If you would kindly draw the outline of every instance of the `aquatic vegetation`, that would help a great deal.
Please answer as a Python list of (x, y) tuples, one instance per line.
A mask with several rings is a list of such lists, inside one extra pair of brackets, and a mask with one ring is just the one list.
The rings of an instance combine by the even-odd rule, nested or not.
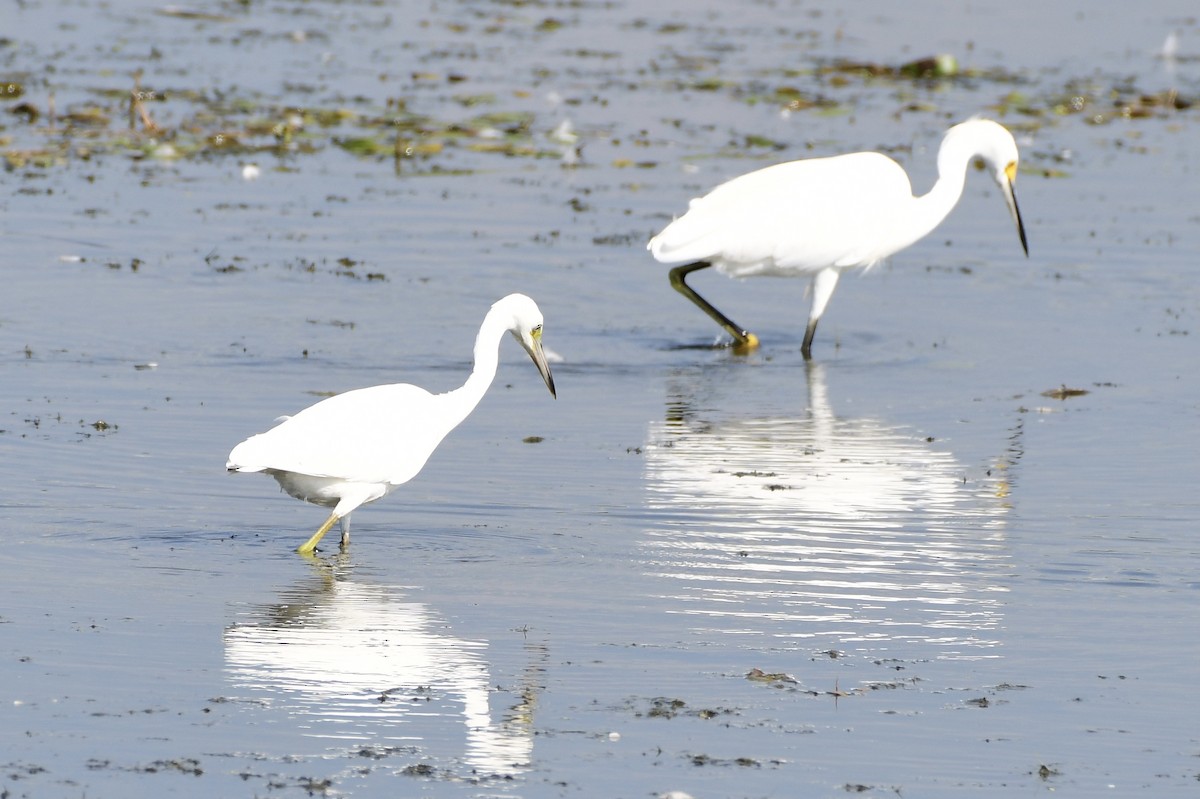
[[(56, 169), (76, 161), (113, 156), (170, 161), (274, 156), (284, 160), (336, 148), (360, 159), (383, 162), (404, 173), (472, 174), (492, 159), (553, 159), (571, 167), (580, 164), (579, 133), (567, 144), (555, 133), (564, 122), (527, 87), (563, 77), (562, 70), (538, 66), (503, 91), (457, 68), (417, 68), (397, 79), (397, 90), (381, 101), (326, 82), (319, 75), (292, 81), (278, 90), (188, 84), (186, 73), (161, 54), (130, 71), (128, 83), (63, 85), (61, 73), (51, 85), (44, 75), (16, 70), (0, 78), (0, 155), (9, 169)], [(565, 105), (608, 102), (624, 91), (658, 89), (724, 97), (750, 106), (771, 105), (784, 114), (852, 115), (869, 95), (873, 104), (892, 103), (897, 114), (955, 115), (954, 93), (970, 92), (974, 106), (991, 110), (1009, 125), (1029, 131), (1074, 120), (1090, 125), (1173, 117), (1194, 112), (1195, 97), (1175, 87), (1145, 87), (1127, 75), (1047, 76), (1012, 66), (979, 66), (953, 53), (939, 53), (895, 63), (822, 56), (819, 40), (804, 63), (784, 65), (768, 73), (744, 74), (724, 69), (722, 50), (659, 53), (645, 70), (622, 77), (619, 52), (568, 47), (563, 56), (578, 63), (579, 74), (596, 77), (578, 96), (559, 99)], [(515, 20), (496, 15), (481, 32), (465, 21), (451, 26), (447, 33), (460, 36), (472, 60), (480, 57), (477, 47), (488, 41), (533, 35), (554, 37), (574, 22), (552, 17)], [(782, 150), (786, 143), (754, 130), (741, 130), (720, 155)], [(667, 44), (692, 29), (688, 24), (633, 22), (632, 30), (650, 29)], [(158, 11), (169, 18), (202, 23), (228, 22), (231, 18), (171, 7)], [(455, 52), (431, 42), (415, 63), (437, 64)], [(653, 168), (657, 161), (623, 156), (610, 160), (611, 166)], [(1026, 167), (1047, 177), (1064, 177), (1064, 171), (1033, 162)], [(264, 36), (262, 31), (244, 30), (235, 39)], [(584, 129), (581, 138), (608, 134)], [(612, 67), (583, 66), (598, 59)], [(465, 119), (457, 112), (478, 111)]]

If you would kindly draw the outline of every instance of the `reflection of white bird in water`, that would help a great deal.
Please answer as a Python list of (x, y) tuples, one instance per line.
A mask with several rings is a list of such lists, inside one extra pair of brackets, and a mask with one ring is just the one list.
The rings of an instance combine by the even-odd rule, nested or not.
[(511, 332), (533, 360), (551, 392), (556, 390), (541, 344), (543, 317), (533, 299), (513, 293), (493, 305), (482, 323), (474, 347), (474, 369), (462, 388), (436, 395), (411, 384), (390, 384), (350, 391), (322, 401), (285, 420), (275, 428), (241, 442), (230, 454), (227, 469), (242, 472), (266, 472), (275, 478), (288, 495), (334, 509), (328, 519), (298, 551), (309, 554), (334, 523), (341, 520), (342, 546), (348, 545), (350, 513), (362, 504), (377, 500), (417, 475), (443, 438), (473, 411), (491, 384), (497, 371), (499, 342), (505, 330)]
[(688, 273), (711, 266), (732, 277), (767, 276), (811, 276), (813, 299), (801, 352), (809, 359), (814, 333), (844, 269), (870, 266), (922, 239), (947, 217), (962, 195), (967, 167), (974, 158), (983, 158), (1002, 192), (1017, 228), (1023, 249), (1028, 253), (1026, 238), (1013, 187), (1018, 167), (1018, 150), (1012, 135), (996, 122), (974, 118), (951, 128), (944, 137), (937, 158), (939, 178), (929, 193), (916, 198), (905, 170), (888, 156), (873, 151), (780, 163), (734, 178), (691, 202), (688, 211), (649, 241), (648, 248), (658, 262), (679, 265), (670, 270), (671, 284), (733, 335), (735, 347), (753, 349), (759, 339), (725, 316), (684, 282)]
[[(225, 670), (229, 681), (239, 689), (270, 698), (269, 708), (289, 714), (288, 728), (306, 736), (391, 746), (399, 742), (421, 742), (425, 754), (442, 753), (448, 745), (466, 744), (461, 759), (468, 772), (478, 776), (519, 774), (531, 763), (534, 741), (533, 720), (546, 653), (544, 645), (528, 641), (523, 648), (530, 658), (517, 680), (489, 660), (487, 641), (459, 638), (431, 607), (406, 597), (400, 589), (341, 578), (335, 569), (302, 582), (285, 592), (278, 603), (249, 609), (224, 634)], [(510, 684), (508, 706), (492, 708), (502, 695), (496, 680)]]
[(913, 431), (869, 416), (844, 418), (835, 414), (827, 395), (824, 365), (811, 361), (807, 369), (809, 401), (807, 410), (794, 416), (763, 405), (764, 416), (709, 369), (680, 374), (669, 393), (667, 420), (651, 423), (645, 454), (647, 497), (658, 523), (646, 527), (647, 571), (662, 579), (662, 594), (705, 632), (759, 633), (781, 638), (825, 639), (837, 646), (870, 640), (936, 643), (945, 656), (958, 656), (992, 647), (1002, 612), (1006, 578), (1007, 465), (1012, 452), (977, 479), (951, 454)]

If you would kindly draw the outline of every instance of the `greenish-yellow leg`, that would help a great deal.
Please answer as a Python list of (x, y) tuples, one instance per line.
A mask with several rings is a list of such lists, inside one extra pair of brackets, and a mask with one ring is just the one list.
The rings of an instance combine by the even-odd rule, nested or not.
[(336, 513), (331, 515), (308, 541), (298, 547), (297, 552), (303, 554), (311, 554), (319, 542), (323, 537), (339, 519)]

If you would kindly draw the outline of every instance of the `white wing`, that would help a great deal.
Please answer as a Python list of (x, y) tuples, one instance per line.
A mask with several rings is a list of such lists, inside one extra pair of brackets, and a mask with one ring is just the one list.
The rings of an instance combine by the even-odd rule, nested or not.
[(447, 400), (446, 395), (436, 396), (419, 387), (407, 384), (390, 384), (351, 391), (324, 400), (292, 416), (267, 432), (251, 437), (237, 446), (230, 454), (228, 468), (240, 471), (280, 470), (321, 477), (335, 477), (354, 482), (399, 484), (408, 481), (418, 473), (446, 434), (461, 420), (441, 419), (439, 399)]
[(649, 247), (656, 260), (670, 264), (708, 260), (718, 269), (736, 276), (812, 272), (831, 266), (866, 266), (878, 259), (878, 242), (887, 240), (913, 198), (908, 176), (895, 161), (879, 153), (867, 152), (797, 161), (772, 166), (734, 178), (691, 202), (688, 212), (651, 240)]

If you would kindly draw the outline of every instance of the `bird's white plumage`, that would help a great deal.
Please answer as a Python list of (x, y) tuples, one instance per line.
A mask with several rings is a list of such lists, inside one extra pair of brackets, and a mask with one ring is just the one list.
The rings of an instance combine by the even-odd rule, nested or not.
[(1018, 151), (1011, 133), (991, 120), (972, 119), (949, 129), (938, 152), (938, 181), (926, 195), (914, 196), (908, 175), (896, 161), (878, 152), (864, 152), (778, 164), (736, 177), (691, 201), (687, 212), (650, 240), (647, 247), (658, 262), (678, 266), (672, 272), (672, 284), (734, 335), (740, 344), (753, 346), (757, 339), (733, 323), (685, 284), (686, 274), (708, 265), (729, 276), (806, 276), (814, 278), (813, 300), (804, 347), (806, 357), (816, 325), (843, 269), (870, 266), (926, 236), (951, 212), (961, 196), (969, 163), (982, 157), (1001, 189), (1025, 247), (1025, 236), (1012, 187), (1017, 171)]
[(334, 520), (342, 520), (343, 544), (348, 540), (348, 516), (359, 505), (379, 499), (417, 475), (442, 440), (472, 412), (494, 379), (498, 363), (498, 344), (504, 332), (510, 330), (534, 361), (553, 395), (554, 385), (541, 345), (542, 315), (533, 300), (516, 293), (495, 303), (485, 318), (476, 339), (473, 371), (462, 387), (439, 395), (410, 384), (388, 384), (350, 391), (325, 399), (289, 417), (282, 417), (274, 428), (245, 440), (231, 451), (226, 467), (231, 471), (269, 473), (290, 496), (334, 508), (332, 517), (300, 551), (310, 551)]
[[(817, 271), (828, 266), (870, 265), (878, 259), (882, 243), (889, 241), (900, 222), (894, 210), (913, 195), (908, 175), (895, 161), (879, 153), (870, 152), (782, 163), (736, 177), (689, 203), (688, 211), (651, 240), (650, 249), (657, 261), (670, 264), (709, 260), (717, 270), (730, 276), (783, 275)], [(837, 236), (830, 233), (846, 226), (845, 213), (852, 212), (861, 235)], [(859, 176), (871, 176), (872, 189), (864, 193)]]
[(267, 432), (252, 437), (235, 447), (228, 458), (232, 468), (249, 472), (270, 470), (292, 472), (318, 477), (334, 477), (350, 482), (402, 484), (418, 474), (435, 448), (452, 428), (436, 413), (437, 397), (424, 389), (410, 384), (390, 384), (354, 390), (328, 398), (295, 414)]

